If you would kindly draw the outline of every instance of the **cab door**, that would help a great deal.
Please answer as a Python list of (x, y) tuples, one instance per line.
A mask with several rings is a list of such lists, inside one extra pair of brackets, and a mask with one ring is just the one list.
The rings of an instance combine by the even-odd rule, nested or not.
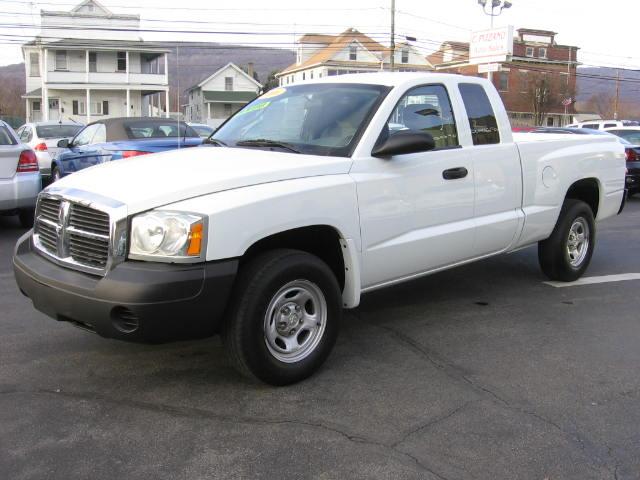
[(508, 132), (500, 132), (496, 115), (484, 86), (476, 83), (460, 83), (459, 89), (469, 123), (473, 145), (470, 149), (474, 166), (475, 178), (475, 216), (476, 226), (474, 250), (477, 257), (499, 252), (508, 248), (513, 242), (523, 220), (523, 214), (521, 209), (522, 195), (522, 177), (519, 153)]
[(400, 99), (382, 131), (380, 140), (403, 131), (422, 131), (433, 135), (436, 149), (410, 154), (396, 155), (389, 158), (360, 158), (355, 161), (351, 173), (356, 182), (360, 211), (362, 250), (362, 285), (365, 290), (452, 264), (472, 256), (474, 240), (474, 174), (471, 153), (460, 146), (457, 129), (448, 93), (444, 85), (436, 84), (412, 88)]

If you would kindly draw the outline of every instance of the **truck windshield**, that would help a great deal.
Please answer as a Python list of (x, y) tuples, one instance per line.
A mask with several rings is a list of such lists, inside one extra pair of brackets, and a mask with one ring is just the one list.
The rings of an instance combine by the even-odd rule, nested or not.
[(215, 132), (213, 139), (218, 140), (229, 146), (278, 148), (277, 144), (286, 145), (285, 150), (317, 155), (338, 156), (349, 156), (376, 108), (391, 88), (378, 85), (339, 83), (321, 83), (277, 88), (266, 93), (247, 105)]

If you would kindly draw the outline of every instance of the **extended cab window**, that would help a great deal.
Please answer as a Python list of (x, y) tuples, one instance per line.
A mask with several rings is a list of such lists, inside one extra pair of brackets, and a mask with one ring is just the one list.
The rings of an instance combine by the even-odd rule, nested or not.
[(471, 131), (473, 143), (475, 145), (495, 144), (500, 143), (500, 137), (496, 119), (492, 106), (483, 86), (478, 84), (472, 84), (464, 83), (459, 85), (459, 88), (467, 114)]
[(410, 130), (428, 133), (433, 137), (436, 149), (459, 146), (454, 116), (446, 89), (441, 85), (429, 85), (415, 88), (407, 92), (398, 102), (387, 123), (386, 130), (381, 133), (381, 137), (392, 136), (398, 132)]
[(82, 130), (77, 135), (72, 142), (73, 146), (81, 146), (90, 144), (100, 124), (94, 124), (86, 127)]

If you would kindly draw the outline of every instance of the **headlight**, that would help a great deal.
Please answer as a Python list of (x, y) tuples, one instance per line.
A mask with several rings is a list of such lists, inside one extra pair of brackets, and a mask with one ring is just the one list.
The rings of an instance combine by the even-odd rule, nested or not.
[(153, 211), (134, 216), (131, 223), (131, 239), (129, 257), (135, 259), (141, 259), (151, 256), (170, 260), (181, 259), (194, 259), (201, 256), (203, 245), (203, 234), (204, 218), (198, 215), (175, 212)]

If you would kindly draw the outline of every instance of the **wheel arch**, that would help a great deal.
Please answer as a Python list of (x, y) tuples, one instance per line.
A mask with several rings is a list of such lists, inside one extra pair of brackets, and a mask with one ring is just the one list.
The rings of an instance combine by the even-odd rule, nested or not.
[(599, 181), (595, 178), (592, 177), (588, 178), (584, 178), (576, 181), (570, 185), (565, 195), (565, 199), (574, 199), (583, 201), (591, 208), (594, 218), (596, 218), (599, 210), (601, 199), (601, 187)]
[(345, 238), (338, 229), (331, 225), (318, 225), (309, 225), (290, 229), (271, 234), (256, 241), (248, 247), (240, 258), (240, 267), (260, 253), (277, 248), (288, 248), (308, 252), (322, 259), (329, 267), (336, 277), (343, 295), (343, 307), (352, 308), (359, 304), (360, 294), (360, 273), (357, 249), (353, 240)]

